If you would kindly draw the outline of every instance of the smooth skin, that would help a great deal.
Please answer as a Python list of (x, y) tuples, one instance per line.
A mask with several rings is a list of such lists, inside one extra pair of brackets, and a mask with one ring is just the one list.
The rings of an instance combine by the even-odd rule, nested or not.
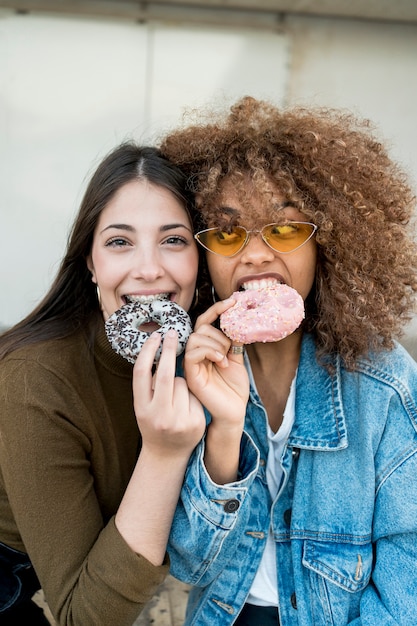
[[(229, 339), (221, 332), (211, 325), (220, 314), (225, 301), (212, 306), (200, 320), (187, 345), (185, 360), (186, 379), (190, 389), (201, 401), (213, 416), (207, 431), (205, 454), (205, 465), (212, 479), (219, 485), (236, 481), (239, 459), (240, 442), (244, 424), (245, 412), (248, 395), (248, 380), (242, 356), (227, 354), (228, 367), (221, 361), (214, 358), (215, 352), (223, 353)], [(313, 286), (317, 253), (314, 238), (297, 250), (287, 254), (280, 254), (269, 247), (258, 234), (252, 234), (248, 244), (234, 257), (224, 257), (207, 251), (207, 261), (212, 283), (220, 299), (227, 299), (245, 283), (256, 285), (259, 280), (285, 283), (296, 290), (305, 300)], [(278, 342), (248, 344), (246, 348), (257, 388), (268, 415), (269, 424), (275, 433), (280, 427), (291, 384), (297, 370), (301, 344), (301, 331), (297, 331)], [(226, 186), (222, 198), (222, 206), (234, 209), (239, 216), (238, 223), (249, 229), (259, 229), (271, 222), (271, 214), (253, 199), (253, 207), (243, 207), (231, 189)], [(309, 221), (296, 207), (286, 206), (279, 213), (294, 221)]]
[[(142, 437), (142, 447), (138, 460), (116, 516), (116, 525), (120, 533), (132, 550), (142, 555), (155, 565), (163, 564), (171, 524), (189, 457), (205, 431), (205, 419), (201, 404), (189, 391), (184, 379), (175, 376), (177, 337), (176, 331), (169, 331), (165, 338), (161, 357), (155, 373), (153, 367), (154, 357), (161, 340), (160, 333), (152, 333), (140, 352), (133, 369), (133, 393), (135, 414)], [(88, 266), (99, 289), (103, 316), (105, 320), (126, 302), (126, 296), (146, 296), (164, 294), (187, 310), (193, 301), (198, 262), (198, 254), (187, 212), (169, 191), (144, 181), (131, 181), (120, 189), (102, 212), (95, 233)]]
[(121, 187), (102, 212), (95, 231), (91, 254), (88, 260), (88, 266), (92, 274), (92, 279), (99, 288), (103, 313), (105, 320), (125, 303), (125, 295), (149, 295), (163, 293), (168, 293), (170, 298), (187, 311), (190, 307), (194, 297), (198, 255), (188, 215), (185, 209), (167, 189), (158, 187), (146, 181), (134, 180)]

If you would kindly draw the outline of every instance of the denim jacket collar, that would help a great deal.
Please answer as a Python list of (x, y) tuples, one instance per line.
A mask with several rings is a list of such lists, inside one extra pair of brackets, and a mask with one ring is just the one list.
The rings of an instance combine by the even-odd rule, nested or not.
[(303, 338), (300, 359), (300, 366), (298, 370), (296, 385), (296, 419), (288, 443), (291, 447), (308, 449), (333, 450), (339, 450), (347, 447), (348, 439), (341, 392), (340, 357), (333, 359), (334, 374), (330, 374), (324, 367), (312, 368), (307, 365), (316, 359), (314, 340), (311, 335), (305, 334)]
[[(340, 358), (336, 356), (332, 363), (335, 373), (331, 374), (323, 367), (311, 367), (311, 363), (316, 360), (316, 350), (313, 337), (308, 334), (304, 334), (302, 341), (301, 351), (296, 383), (295, 420), (288, 442), (288, 446), (293, 448), (314, 449), (325, 451), (339, 450), (347, 447), (348, 441), (343, 405), (341, 398), (341, 367)], [(251, 428), (250, 435), (255, 438), (256, 443), (262, 452), (266, 455), (266, 425), (259, 422), (257, 417), (250, 412), (249, 420), (254, 419), (258, 422), (253, 433)], [(261, 401), (255, 388), (249, 360), (245, 354), (246, 366), (249, 372), (250, 380), (250, 394), (252, 402), (263, 412)]]

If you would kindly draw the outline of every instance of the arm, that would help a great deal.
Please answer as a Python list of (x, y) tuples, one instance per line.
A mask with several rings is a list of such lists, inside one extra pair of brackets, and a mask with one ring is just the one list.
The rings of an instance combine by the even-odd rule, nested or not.
[(416, 486), (417, 466), (417, 452), (415, 452), (392, 472), (382, 484), (376, 500), (374, 524), (374, 564), (370, 583), (365, 589), (361, 600), (360, 617), (349, 623), (350, 626), (381, 626), (403, 626), (414, 623), (417, 615), (417, 597), (415, 591), (417, 587), (417, 490)]
[(376, 563), (371, 582), (365, 590), (361, 600), (361, 616), (349, 623), (349, 626), (381, 626), (404, 626), (415, 623), (417, 604), (415, 591), (417, 583), (416, 569), (417, 565), (417, 532), (397, 536), (392, 536), (377, 542), (376, 547)]
[[(131, 382), (127, 377), (124, 387), (128, 410), (112, 418), (106, 410), (94, 371), (86, 365), (74, 374), (72, 383), (56, 368), (47, 369), (36, 356), (33, 360), (14, 361), (0, 370), (0, 406), (1, 424), (0, 459), (2, 474), (17, 527), (11, 519), (6, 497), (0, 498), (3, 541), (29, 553), (57, 623), (63, 626), (110, 626), (123, 623), (133, 623), (145, 603), (150, 599), (168, 571), (167, 560), (162, 563), (173, 505), (168, 502), (168, 511), (158, 518), (167, 495), (173, 500), (178, 496), (187, 458), (206, 427), (201, 408), (197, 403), (196, 424), (189, 420), (190, 398), (173, 404), (179, 410), (178, 418), (185, 416), (186, 430), (195, 432), (177, 456), (171, 452), (165, 466), (165, 484), (160, 469), (162, 464), (154, 448), (135, 464), (137, 436), (131, 405)], [(124, 528), (118, 530), (114, 515), (121, 501), (122, 526), (126, 523), (128, 510), (139, 509), (131, 526), (144, 523), (137, 550), (131, 547), (132, 539)], [(140, 547), (147, 542), (153, 519), (152, 553), (140, 554)], [(159, 430), (163, 433), (164, 407), (158, 404), (153, 407), (159, 412)], [(171, 436), (172, 429), (167, 428), (163, 441)], [(162, 490), (159, 501), (156, 492), (158, 487)], [(172, 383), (176, 400), (176, 381)], [(112, 380), (117, 385), (121, 383), (116, 377)]]
[(249, 391), (249, 383), (247, 373), (243, 363), (243, 355), (236, 355), (229, 352), (231, 342), (222, 332), (214, 327), (213, 323), (219, 315), (233, 304), (233, 299), (215, 304), (197, 320), (194, 331), (188, 342), (184, 362), (184, 371), (189, 388), (211, 414), (211, 421), (207, 430), (204, 462), (211, 479), (219, 485), (236, 481), (239, 462), (240, 446)]
[(119, 531), (132, 550), (143, 555), (155, 565), (161, 565), (164, 559), (170, 527), (180, 492), (188, 460), (195, 446), (203, 435), (205, 427), (204, 413), (200, 404), (189, 392), (184, 379), (175, 377), (175, 360), (177, 337), (174, 333), (168, 333), (164, 341), (164, 349), (154, 378), (151, 372), (154, 356), (160, 342), (160, 334), (154, 333), (145, 344), (135, 364), (133, 383), (135, 411), (142, 436), (142, 450), (130, 481), (116, 516), (116, 525)]
[(205, 448), (203, 440), (197, 447), (190, 460), (176, 513), (173, 521), (168, 548), (172, 574), (187, 583), (203, 587), (208, 584), (221, 573), (227, 563), (236, 556), (236, 551), (245, 529), (251, 506), (251, 486), (257, 474), (259, 462), (259, 452), (250, 437), (244, 432), (241, 443), (241, 460), (239, 470), (240, 480), (223, 486), (215, 484), (211, 479), (203, 463)]

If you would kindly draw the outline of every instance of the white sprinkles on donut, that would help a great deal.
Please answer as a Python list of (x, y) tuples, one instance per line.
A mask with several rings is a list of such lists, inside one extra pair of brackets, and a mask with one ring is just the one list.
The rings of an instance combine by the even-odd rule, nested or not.
[(277, 284), (257, 289), (234, 292), (231, 297), (236, 300), (236, 304), (220, 315), (220, 326), (223, 332), (233, 341), (246, 344), (258, 342), (270, 342), (279, 341), (296, 330), (301, 323), (305, 316), (303, 299), (297, 291), (285, 284)]
[(137, 300), (133, 300), (124, 305), (109, 317), (105, 323), (105, 329), (107, 337), (113, 349), (128, 361), (134, 363), (143, 345), (151, 334), (139, 329), (141, 325), (154, 321), (160, 327), (155, 331), (161, 334), (162, 340), (155, 356), (155, 363), (160, 359), (164, 336), (169, 329), (175, 329), (178, 334), (178, 340), (177, 355), (181, 354), (185, 348), (188, 338), (192, 331), (191, 321), (187, 312), (177, 304), (169, 300), (155, 299), (149, 302), (144, 303)]

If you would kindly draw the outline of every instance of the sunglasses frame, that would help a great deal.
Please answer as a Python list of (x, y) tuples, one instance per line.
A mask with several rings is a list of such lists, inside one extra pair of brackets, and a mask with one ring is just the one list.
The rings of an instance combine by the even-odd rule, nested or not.
[[(203, 248), (212, 253), (225, 258), (231, 258), (237, 255), (248, 244), (252, 233), (256, 233), (261, 234), (262, 239), (266, 245), (274, 251), (280, 254), (289, 254), (299, 249), (307, 243), (314, 235), (317, 231), (317, 226), (311, 222), (289, 221), (283, 224), (277, 223), (271, 223), (266, 225), (261, 229), (253, 229), (249, 230), (242, 226), (237, 226), (245, 231), (246, 235), (243, 243), (239, 249), (235, 252), (233, 254), (227, 255), (215, 251), (206, 246), (199, 238), (202, 233), (206, 233), (212, 231), (217, 231), (222, 230), (218, 227), (214, 227), (201, 230), (194, 234), (194, 238)], [(292, 224), (303, 225), (307, 225), (312, 227), (312, 231), (306, 240), (294, 248), (288, 251), (280, 251), (273, 247), (266, 239), (264, 235), (265, 229), (272, 226), (279, 226), (294, 225)]]

